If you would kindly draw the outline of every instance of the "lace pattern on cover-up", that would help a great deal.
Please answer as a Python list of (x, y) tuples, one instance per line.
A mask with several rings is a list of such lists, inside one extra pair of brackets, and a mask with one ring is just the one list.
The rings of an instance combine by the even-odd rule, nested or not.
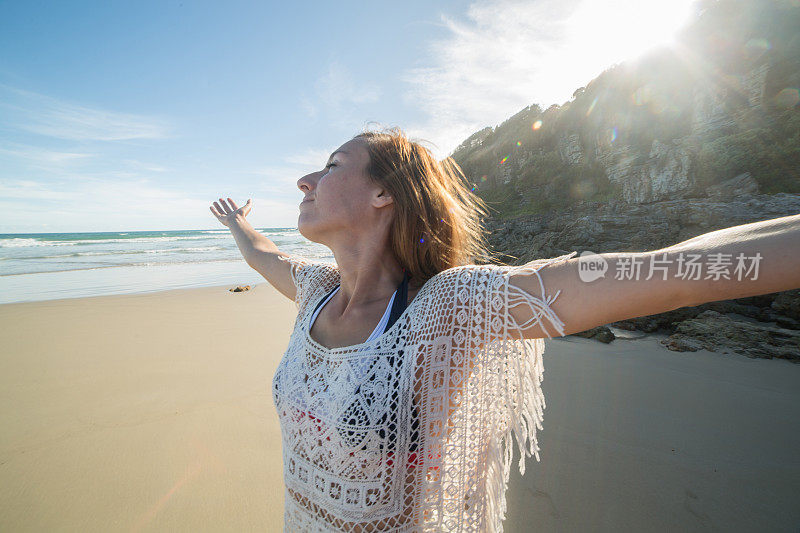
[[(539, 460), (536, 430), (541, 430), (545, 402), (542, 392), (544, 339), (522, 339), (522, 331), (538, 322), (549, 337), (553, 336), (546, 324), (563, 336), (563, 324), (550, 307), (560, 292), (547, 294), (538, 271), (545, 266), (567, 260), (576, 252), (519, 266), (467, 265), (448, 269), (428, 280), (392, 327), (369, 343), (330, 349), (315, 342), (306, 328), (315, 304), (340, 282), (336, 265), (282, 256), (291, 266), (298, 313), (288, 347), (273, 378), (273, 397), (281, 425), (285, 491), (284, 531), (340, 531), (349, 532), (406, 531), (501, 532), (506, 509), (505, 493), (510, 473), (514, 436), (520, 451), (519, 471), (524, 474), (526, 457), (533, 455)], [(509, 281), (514, 274), (532, 274), (538, 278), (541, 298), (528, 293)], [(533, 316), (525, 323), (518, 324), (508, 308), (525, 304)], [(415, 452), (411, 452), (411, 435), (419, 438)]]

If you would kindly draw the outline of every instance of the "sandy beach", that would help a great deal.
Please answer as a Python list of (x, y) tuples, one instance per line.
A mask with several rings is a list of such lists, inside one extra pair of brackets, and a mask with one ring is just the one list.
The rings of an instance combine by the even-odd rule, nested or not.
[[(243, 293), (228, 292), (232, 285), (116, 296), (106, 296), (0, 305), (0, 395), (0, 531), (281, 531), (283, 496), (279, 425), (269, 390), (273, 373), (286, 346), (295, 317), (295, 305), (264, 282)], [(757, 360), (705, 351), (676, 353), (660, 347), (657, 335), (636, 339), (618, 339), (608, 345), (575, 336), (547, 341), (544, 388), (548, 407), (540, 437), (541, 463), (529, 458), (524, 478), (513, 466), (505, 531), (798, 531), (800, 517), (800, 366), (781, 360)]]

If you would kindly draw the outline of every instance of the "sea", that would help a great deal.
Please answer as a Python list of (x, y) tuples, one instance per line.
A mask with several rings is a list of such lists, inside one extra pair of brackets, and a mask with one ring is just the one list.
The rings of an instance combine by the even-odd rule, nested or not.
[[(12, 234), (0, 234), (0, 304), (119, 294), (143, 293), (173, 289), (227, 285), (254, 285), (267, 282), (263, 276), (246, 264), (228, 228), (198, 230)], [(255, 228), (287, 253), (333, 263), (333, 255), (327, 247), (306, 240), (296, 228)]]

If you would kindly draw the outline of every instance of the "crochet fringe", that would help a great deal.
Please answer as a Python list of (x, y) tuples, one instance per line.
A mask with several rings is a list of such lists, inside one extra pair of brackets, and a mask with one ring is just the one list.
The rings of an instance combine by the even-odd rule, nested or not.
[[(532, 455), (540, 462), (536, 430), (542, 430), (543, 412), (546, 405), (541, 386), (544, 370), (543, 363), (544, 339), (524, 339), (522, 331), (538, 322), (548, 338), (552, 338), (541, 319), (545, 316), (562, 337), (564, 324), (553, 311), (550, 306), (560, 294), (560, 290), (548, 298), (538, 271), (544, 267), (562, 262), (575, 256), (577, 251), (547, 260), (540, 260), (508, 269), (502, 274), (509, 308), (521, 304), (527, 305), (534, 316), (522, 324), (518, 324), (506, 309), (507, 325), (518, 332), (520, 339), (509, 339), (501, 342), (513, 344), (508, 362), (510, 366), (508, 389), (509, 410), (507, 414), (509, 423), (499, 439), (492, 439), (488, 453), (487, 478), (488, 531), (502, 533), (507, 507), (506, 492), (513, 455), (513, 440), (515, 436), (520, 458), (518, 467), (521, 475), (525, 474), (525, 459)], [(536, 275), (539, 282), (541, 298), (536, 297), (509, 283), (509, 277), (518, 274)]]

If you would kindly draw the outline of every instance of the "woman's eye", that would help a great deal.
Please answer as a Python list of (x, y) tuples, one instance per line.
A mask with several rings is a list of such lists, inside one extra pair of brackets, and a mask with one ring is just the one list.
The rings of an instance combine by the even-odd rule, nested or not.
[(325, 166), (325, 169), (330, 169), (328, 168), (332, 167), (337, 165), (334, 163), (330, 163)]

